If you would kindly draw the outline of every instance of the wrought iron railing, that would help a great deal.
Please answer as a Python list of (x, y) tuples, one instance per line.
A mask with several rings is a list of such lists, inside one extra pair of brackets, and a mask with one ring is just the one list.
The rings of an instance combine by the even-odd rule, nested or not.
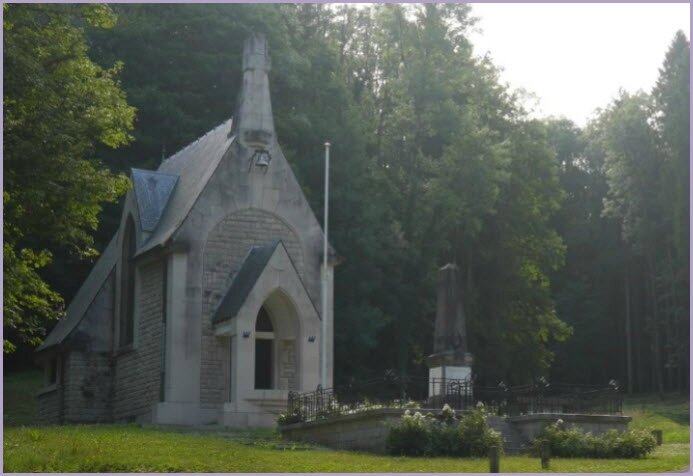
[(324, 389), (318, 387), (317, 391), (302, 393), (289, 392), (287, 414), (282, 418), (282, 423), (304, 422), (384, 408), (400, 409), (409, 408), (440, 409), (446, 404), (457, 411), (464, 411), (481, 401), (490, 413), (501, 415), (516, 415), (538, 413), (565, 413), (620, 414), (622, 409), (622, 395), (614, 381), (607, 386), (597, 386), (562, 384), (550, 384), (543, 379), (533, 384), (511, 387), (502, 383), (495, 387), (475, 386), (471, 380), (406, 378), (387, 378)]
[(474, 387), (474, 400), (483, 402), (489, 412), (501, 415), (517, 415), (539, 413), (617, 414), (621, 414), (623, 397), (616, 383), (612, 381), (608, 386), (579, 385), (556, 383), (550, 384), (545, 381), (540, 381), (534, 384), (512, 387), (501, 385), (494, 387)]

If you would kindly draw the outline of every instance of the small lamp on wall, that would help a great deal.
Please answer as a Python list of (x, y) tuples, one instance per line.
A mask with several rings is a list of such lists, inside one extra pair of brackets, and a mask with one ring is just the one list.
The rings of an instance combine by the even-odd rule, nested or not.
[(251, 331), (243, 331), (242, 335), (244, 339), (245, 338), (249, 338), (251, 334)]
[(308, 341), (312, 343), (315, 342), (316, 336), (312, 335), (308, 337)]

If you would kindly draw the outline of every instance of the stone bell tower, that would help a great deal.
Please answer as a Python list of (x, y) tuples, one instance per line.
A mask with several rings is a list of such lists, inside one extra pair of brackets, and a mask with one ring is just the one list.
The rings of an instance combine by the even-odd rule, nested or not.
[[(434, 336), (434, 345), (433, 354), (426, 359), (429, 367), (429, 378), (430, 382), (464, 379), (470, 379), (473, 359), (467, 348), (466, 324), (459, 285), (459, 267), (452, 262), (442, 267), (438, 274), (437, 307)], [(429, 396), (439, 394), (444, 384), (440, 385), (431, 383), (429, 387)]]
[(236, 111), (234, 115), (234, 130), (241, 144), (252, 149), (263, 150), (270, 146), (274, 133), (274, 125), (269, 90), (268, 73), (272, 67), (266, 39), (263, 34), (253, 33), (244, 43), (242, 64), (243, 74), (241, 89)]

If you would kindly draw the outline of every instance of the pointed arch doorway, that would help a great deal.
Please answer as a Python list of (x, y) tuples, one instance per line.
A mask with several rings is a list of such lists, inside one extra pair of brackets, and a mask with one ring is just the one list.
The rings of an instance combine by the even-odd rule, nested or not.
[(255, 323), (254, 380), (254, 389), (259, 390), (277, 389), (282, 390), (292, 390), (298, 388), (297, 347), (296, 339), (299, 332), (299, 318), (295, 307), (290, 298), (280, 289), (275, 289), (267, 298), (258, 311)]
[(263, 305), (260, 309), (256, 320), (255, 331), (255, 389), (270, 389), (275, 388), (274, 381), (274, 372), (276, 365), (274, 365), (273, 358), (276, 355), (274, 327), (267, 311)]

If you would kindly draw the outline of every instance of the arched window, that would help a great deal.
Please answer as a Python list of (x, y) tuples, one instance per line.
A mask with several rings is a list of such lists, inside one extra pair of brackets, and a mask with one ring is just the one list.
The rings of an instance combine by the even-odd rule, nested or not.
[(270, 389), (274, 388), (273, 375), (274, 367), (273, 363), (274, 329), (269, 315), (263, 305), (258, 313), (256, 321), (255, 332), (255, 389)]
[(136, 249), (136, 242), (134, 224), (132, 217), (127, 219), (124, 235), (122, 251), (120, 288), (121, 292), (120, 311), (120, 346), (126, 346), (133, 343), (134, 331), (134, 296), (135, 286), (134, 265), (133, 260)]

